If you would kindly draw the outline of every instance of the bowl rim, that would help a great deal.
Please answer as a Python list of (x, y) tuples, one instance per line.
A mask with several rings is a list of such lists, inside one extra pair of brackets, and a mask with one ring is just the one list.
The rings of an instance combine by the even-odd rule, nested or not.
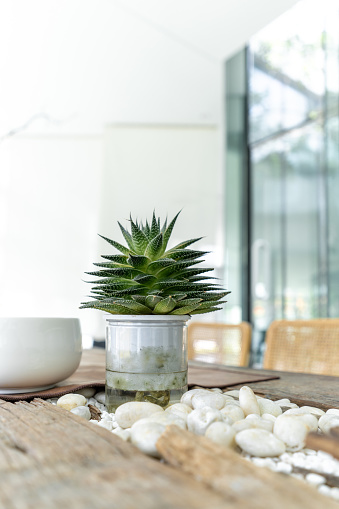
[(75, 320), (80, 322), (80, 318), (76, 317), (51, 317), (27, 316), (28, 317), (23, 316), (13, 317), (15, 316), (8, 317), (4, 316), (0, 316), (0, 321), (7, 320), (12, 320), (10, 321), (17, 320), (38, 320), (40, 321), (45, 320), (43, 321), (52, 320)]

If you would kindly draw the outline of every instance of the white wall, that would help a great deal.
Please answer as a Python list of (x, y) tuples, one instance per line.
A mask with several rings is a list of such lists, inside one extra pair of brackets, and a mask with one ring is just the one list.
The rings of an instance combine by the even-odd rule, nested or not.
[[(110, 126), (106, 129), (105, 146), (105, 161), (102, 193), (103, 205), (101, 209), (100, 227), (103, 234), (124, 241), (116, 220), (127, 226), (130, 212), (135, 219), (151, 219), (153, 209), (164, 220), (168, 214), (169, 219), (182, 209), (172, 236), (173, 244), (191, 238), (205, 236), (204, 240), (200, 241), (201, 248), (208, 245), (218, 248), (222, 230), (222, 191), (219, 180), (219, 148), (218, 129), (214, 126), (153, 126)], [(220, 259), (215, 258), (215, 262), (220, 264)]]
[(102, 335), (103, 325), (96, 311), (78, 311), (78, 305), (89, 290), (80, 279), (100, 252), (97, 233), (114, 234), (116, 221), (132, 214), (147, 216), (155, 208), (160, 215), (172, 214), (184, 206), (176, 231), (178, 237), (207, 235), (206, 241), (216, 252), (216, 265), (222, 260), (223, 144), (223, 59), (241, 45), (250, 34), (295, 2), (291, 0), (257, 0), (253, 11), (253, 0), (232, 1), (174, 0), (161, 2), (125, 0), (0, 0), (0, 314), (5, 315), (81, 316), (85, 333)]
[(101, 133), (105, 124), (114, 122), (195, 123), (216, 124), (222, 120), (219, 64), (244, 44), (249, 37), (297, 1), (294, 0), (181, 0), (25, 0), (0, 0), (0, 136), (11, 129), (24, 124), (36, 113), (46, 113), (54, 122), (34, 122), (29, 132), (41, 133)]
[[(78, 309), (80, 298), (87, 290), (82, 280), (96, 253), (95, 238), (98, 227), (99, 192), (101, 184), (102, 152), (101, 140), (95, 137), (79, 138), (40, 138), (18, 137), (0, 147), (0, 167), (1, 171), (0, 188), (1, 219), (0, 226), (0, 315), (5, 316), (80, 316)], [(87, 319), (88, 313), (84, 312), (81, 316), (87, 329)]]

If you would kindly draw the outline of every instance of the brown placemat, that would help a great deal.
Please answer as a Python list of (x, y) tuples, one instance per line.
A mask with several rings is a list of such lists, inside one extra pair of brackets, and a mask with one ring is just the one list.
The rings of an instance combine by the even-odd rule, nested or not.
[[(74, 392), (87, 387), (92, 387), (103, 390), (105, 386), (105, 355), (104, 351), (97, 351), (85, 351), (80, 366), (73, 375), (66, 380), (47, 390), (37, 392), (10, 394), (0, 394), (0, 399), (10, 401), (30, 400), (34, 398), (40, 398), (45, 399), (59, 397), (67, 393)], [(269, 380), (279, 378), (279, 376), (268, 375), (259, 371), (255, 373), (251, 370), (238, 371), (229, 367), (198, 362), (200, 363), (189, 363), (188, 374), (188, 387), (197, 386), (209, 388), (216, 387), (223, 388), (235, 385)]]
[(190, 365), (188, 371), (188, 383), (189, 387), (196, 386), (196, 385), (208, 388), (218, 387), (219, 388), (223, 388), (246, 383), (265, 381), (280, 378), (276, 376), (264, 374), (248, 373), (244, 371), (236, 371), (229, 367), (211, 366), (206, 363), (205, 366), (194, 366)]

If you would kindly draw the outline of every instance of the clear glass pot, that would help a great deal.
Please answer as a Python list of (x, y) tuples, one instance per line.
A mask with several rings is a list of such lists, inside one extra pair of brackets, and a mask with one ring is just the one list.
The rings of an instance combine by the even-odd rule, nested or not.
[(191, 318), (185, 315), (112, 315), (106, 318), (106, 404), (109, 412), (113, 412), (120, 405), (128, 401), (146, 401), (155, 403), (165, 407), (171, 402), (178, 402), (187, 388), (187, 321)]

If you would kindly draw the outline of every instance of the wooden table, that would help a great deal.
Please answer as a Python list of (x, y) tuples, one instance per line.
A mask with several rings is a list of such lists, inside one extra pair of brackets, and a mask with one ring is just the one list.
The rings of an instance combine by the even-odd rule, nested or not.
[[(0, 508), (9, 509), (60, 509), (98, 509), (102, 508), (119, 509), (222, 509), (259, 508), (266, 506), (271, 509), (287, 507), (294, 509), (324, 507), (331, 509), (339, 508), (339, 504), (321, 495), (313, 488), (295, 479), (256, 466), (240, 457), (238, 453), (214, 444), (203, 437), (197, 437), (174, 426), (168, 428), (158, 443), (167, 464), (145, 456), (132, 445), (123, 441), (107, 430), (42, 400), (12, 403), (0, 400)], [(288, 398), (297, 403), (317, 406), (322, 408), (339, 407), (339, 378), (289, 373), (279, 373), (280, 379), (250, 384), (257, 393), (264, 394), (273, 399)], [(83, 363), (104, 362), (104, 351), (97, 350), (84, 352)]]

